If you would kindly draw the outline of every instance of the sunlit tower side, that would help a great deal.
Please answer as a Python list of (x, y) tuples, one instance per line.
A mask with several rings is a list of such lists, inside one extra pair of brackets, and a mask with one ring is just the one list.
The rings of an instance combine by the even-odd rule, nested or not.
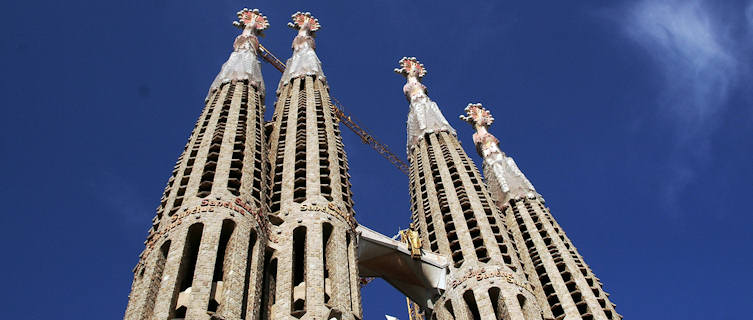
[(244, 30), (234, 43), (234, 50), (211, 86), (204, 108), (190, 137), (172, 172), (146, 241), (146, 246), (137, 265), (125, 319), (207, 319), (211, 316), (228, 319), (250, 319), (257, 313), (264, 254), (267, 238), (267, 223), (262, 211), (264, 200), (265, 171), (262, 156), (266, 153), (262, 128), (264, 121), (264, 85), (256, 52), (258, 48), (257, 35), (268, 26), (267, 19), (256, 10), (244, 10), (238, 13), (239, 20), (234, 24)]
[(356, 250), (356, 226), (346, 157), (336, 116), (331, 105), (328, 85), (315, 51), (314, 32), (320, 29), (320, 24), (311, 14), (298, 12), (292, 16), (293, 22), (288, 24), (299, 32), (292, 43), (293, 55), (287, 62), (277, 90), (277, 98), (270, 137), (270, 152), (267, 159), (270, 165), (268, 210), (274, 236), (270, 244), (272, 251), (267, 262), (262, 316), (271, 319), (361, 319), (361, 305)]
[(594, 319), (602, 320), (623, 318), (615, 312), (615, 305), (608, 299), (609, 295), (602, 288), (601, 282), (594, 274), (565, 233), (545, 206), (543, 197), (537, 193), (533, 186), (520, 170), (513, 159), (500, 150), (498, 139), (487, 131), (494, 119), (489, 112), (479, 104), (469, 104), (465, 109), (467, 115), (460, 117), (474, 127), (476, 131), (473, 136), (477, 151), (483, 159), (484, 175), (493, 198), (503, 214), (507, 226), (511, 231), (525, 270), (535, 288), (535, 293), (542, 308), (548, 308), (544, 314), (553, 315), (557, 320)]
[(394, 70), (408, 78), (403, 90), (410, 104), (407, 125), (407, 149), (410, 166), (410, 190), (413, 222), (417, 225), (422, 239), (429, 250), (451, 258), (446, 290), (435, 299), (432, 319), (492, 319), (542, 319), (542, 312), (537, 303), (503, 225), (500, 216), (489, 195), (478, 171), (461, 146), (455, 135), (455, 131), (448, 123), (437, 106), (426, 94), (426, 87), (419, 82), (426, 72), (425, 67), (414, 58), (404, 58), (400, 60), (401, 68)]

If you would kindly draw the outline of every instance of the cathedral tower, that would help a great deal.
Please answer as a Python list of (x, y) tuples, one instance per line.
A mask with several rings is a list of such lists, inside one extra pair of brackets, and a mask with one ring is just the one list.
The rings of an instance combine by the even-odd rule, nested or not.
[(490, 113), (479, 104), (469, 104), (465, 110), (467, 115), (460, 118), (470, 123), (477, 132), (472, 136), (478, 152), (482, 156), (484, 175), (492, 195), (503, 214), (507, 226), (513, 234), (525, 270), (534, 286), (540, 305), (548, 310), (557, 320), (596, 319), (601, 320), (622, 318), (614, 309), (615, 305), (609, 301), (607, 293), (602, 289), (601, 283), (591, 270), (545, 206), (543, 198), (537, 193), (532, 185), (519, 169), (513, 159), (500, 150), (498, 139), (486, 131), (494, 120)]
[(266, 151), (263, 141), (264, 86), (256, 53), (258, 46), (257, 35), (268, 26), (267, 19), (256, 10), (244, 10), (238, 13), (239, 21), (233, 23), (244, 31), (234, 42), (234, 50), (211, 86), (205, 107), (169, 179), (146, 241), (146, 248), (134, 270), (135, 274), (125, 318), (129, 320), (154, 319), (250, 319), (257, 313), (264, 254), (267, 238), (267, 220), (262, 214), (264, 195), (265, 175), (262, 156)]
[(338, 123), (330, 102), (328, 85), (315, 51), (314, 32), (320, 29), (320, 24), (311, 14), (298, 12), (292, 16), (293, 22), (288, 25), (299, 31), (292, 44), (293, 56), (288, 60), (277, 90), (277, 98), (270, 137), (270, 152), (267, 160), (270, 164), (268, 209), (273, 231), (270, 246), (274, 250), (268, 258), (265, 279), (264, 316), (269, 319), (361, 319), (361, 311), (356, 250), (356, 229), (346, 156), (341, 139)]
[(497, 209), (494, 205), (478, 171), (457, 140), (454, 129), (449, 125), (437, 106), (426, 94), (426, 88), (419, 82), (426, 72), (423, 66), (414, 58), (404, 58), (400, 60), (401, 68), (394, 70), (408, 78), (403, 90), (410, 104), (407, 126), (408, 136), (407, 149), (410, 166), (410, 189), (413, 219), (428, 250), (449, 257), (451, 261), (446, 289), (435, 301), (432, 319), (512, 319), (527, 320), (542, 319), (542, 312), (524, 275), (522, 268)]

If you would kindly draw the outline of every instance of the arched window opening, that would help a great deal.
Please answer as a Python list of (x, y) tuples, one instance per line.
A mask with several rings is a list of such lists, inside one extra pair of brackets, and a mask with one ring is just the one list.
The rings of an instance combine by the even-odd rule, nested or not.
[(500, 293), (500, 289), (496, 287), (491, 287), (488, 291), (492, 306), (495, 317), (495, 319), (499, 320), (503, 320), (502, 319), (499, 308), (500, 301), (499, 300)]
[(220, 281), (224, 281), (224, 271), (225, 265), (227, 261), (228, 255), (227, 248), (234, 230), (235, 228), (235, 223), (231, 220), (227, 219), (223, 221), (220, 236), (214, 270), (213, 278), (212, 282)]
[[(351, 237), (350, 233), (347, 233), (346, 236), (347, 263), (348, 277), (348, 281), (347, 285), (348, 289), (350, 305), (351, 310), (353, 310), (354, 300), (357, 299), (354, 295), (352, 291), (353, 286), (351, 272), (351, 260), (354, 259), (354, 252), (355, 248), (351, 246)], [(356, 301), (357, 305), (360, 301)]]
[[(160, 247), (159, 254), (155, 262), (153, 274), (151, 275), (147, 294), (146, 295), (146, 301), (143, 314), (141, 319), (147, 319), (151, 318), (156, 298), (160, 288), (162, 278), (170, 247), (171, 241), (168, 240)], [(142, 268), (142, 276), (145, 268)]]
[(481, 317), (475, 299), (474, 295), (472, 290), (468, 290), (464, 292), (463, 297), (471, 316), (473, 320), (481, 320)]
[(277, 268), (277, 259), (272, 259), (270, 262), (270, 257), (268, 254), (265, 260), (265, 265), (269, 266), (263, 276), (262, 285), (262, 298), (260, 308), (260, 318), (263, 320), (271, 320), (271, 310), (276, 301), (276, 290)]
[(228, 262), (230, 254), (228, 252), (228, 247), (235, 228), (235, 223), (231, 220), (225, 219), (222, 224), (213, 273), (212, 288), (209, 300), (207, 311), (216, 312), (221, 302), (216, 299), (218, 293), (216, 292), (222, 288), (222, 284), (225, 279), (225, 267)]
[(330, 240), (333, 229), (332, 225), (328, 223), (323, 223), (322, 230), (323, 228), (322, 243), (322, 264), (324, 268), (324, 301), (326, 305), (329, 301), (331, 294), (330, 290), (334, 290), (334, 284), (330, 280), (330, 272), (331, 268), (330, 263), (332, 263), (334, 259), (328, 259), (333, 253), (331, 248), (332, 244)]
[[(177, 305), (183, 292), (192, 287), (195, 270), (203, 231), (203, 224), (199, 223), (195, 223), (189, 227), (186, 237), (181, 260), (176, 279), (176, 284), (171, 301), (171, 312), (170, 319), (179, 318), (180, 310), (186, 307)], [(185, 309), (182, 313), (185, 318)]]
[(452, 304), (450, 300), (447, 300), (444, 305), (445, 308), (452, 318), (452, 319), (456, 319), (455, 318), (454, 310)]
[(292, 259), (293, 263), (292, 270), (292, 284), (293, 288), (291, 291), (292, 299), (293, 303), (291, 305), (291, 315), (298, 318), (302, 317), (306, 312), (305, 306), (306, 294), (305, 271), (306, 266), (305, 262), (306, 254), (306, 227), (301, 226), (294, 229), (293, 234), (293, 254)]
[[(248, 244), (248, 248), (246, 262), (246, 266), (244, 284), (244, 288), (242, 294), (243, 296), (241, 308), (241, 319), (246, 319), (246, 317), (250, 292), (249, 293), (250, 286), (252, 269), (252, 265), (254, 265), (254, 259), (259, 257), (254, 256), (254, 251), (257, 239), (256, 232), (252, 230), (250, 236)], [(258, 292), (255, 289), (254, 292)]]

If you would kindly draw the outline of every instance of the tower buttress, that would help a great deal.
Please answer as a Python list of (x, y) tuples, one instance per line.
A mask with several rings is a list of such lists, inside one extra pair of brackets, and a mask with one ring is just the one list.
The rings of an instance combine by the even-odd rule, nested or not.
[(513, 236), (525, 271), (535, 288), (535, 294), (539, 303), (545, 309), (545, 315), (559, 319), (590, 319), (607, 320), (623, 318), (614, 310), (615, 305), (608, 299), (608, 294), (603, 291), (600, 280), (595, 276), (564, 232), (544, 205), (544, 199), (535, 190), (533, 186), (520, 170), (513, 159), (500, 150), (498, 139), (488, 132), (488, 128), (494, 120), (489, 111), (480, 104), (469, 104), (465, 109), (467, 115), (459, 117), (473, 126), (476, 131), (473, 138), (477, 151), (483, 158), (484, 173), (493, 198), (503, 214), (505, 222)]
[(258, 312), (263, 261), (267, 238), (267, 222), (262, 210), (264, 201), (265, 169), (261, 156), (267, 152), (263, 142), (264, 86), (255, 52), (256, 35), (268, 26), (267, 20), (256, 10), (244, 9), (238, 13), (239, 21), (235, 24), (244, 30), (235, 42), (234, 50), (213, 83), (203, 111), (169, 179), (137, 266), (125, 316), (126, 320), (157, 319), (207, 319), (211, 317), (223, 319), (255, 319)]
[(297, 12), (289, 26), (299, 31), (292, 44), (293, 53), (282, 76), (277, 92), (277, 99), (270, 138), (270, 152), (267, 159), (270, 165), (268, 209), (273, 231), (273, 239), (269, 246), (275, 250), (270, 256), (266, 276), (271, 280), (266, 282), (262, 316), (266, 319), (360, 319), (362, 314), (357, 262), (357, 238), (347, 161), (336, 116), (330, 103), (329, 90), (315, 48), (313, 33), (322, 27), (310, 13)]
[(419, 232), (429, 250), (449, 257), (452, 262), (449, 269), (446, 291), (435, 299), (432, 319), (542, 319), (541, 310), (523, 272), (520, 263), (498, 212), (489, 195), (478, 171), (456, 138), (454, 129), (449, 125), (437, 106), (426, 94), (426, 88), (419, 82), (427, 70), (414, 58), (404, 58), (400, 60), (401, 68), (394, 70), (407, 77), (407, 82), (403, 89), (410, 106), (407, 125), (408, 135), (407, 148), (410, 165), (410, 188), (413, 222), (419, 226)]

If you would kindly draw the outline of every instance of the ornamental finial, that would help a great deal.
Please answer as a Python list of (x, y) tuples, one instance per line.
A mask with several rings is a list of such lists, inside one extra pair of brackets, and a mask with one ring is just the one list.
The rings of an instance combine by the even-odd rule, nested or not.
[(321, 27), (321, 25), (317, 19), (309, 12), (301, 13), (303, 12), (297, 12), (291, 16), (292, 22), (287, 23), (289, 27), (298, 30), (305, 30), (311, 33), (318, 31)]
[(423, 64), (418, 61), (415, 57), (403, 57), (399, 62), (401, 68), (394, 69), (395, 72), (403, 75), (406, 77), (412, 76), (418, 79), (420, 79), (426, 75), (426, 70)]
[(490, 111), (484, 108), (481, 103), (471, 103), (466, 106), (465, 111), (467, 115), (460, 115), (460, 119), (465, 121), (472, 125), (474, 128), (483, 127), (489, 127), (493, 123), (494, 119), (491, 114)]
[(233, 22), (233, 25), (241, 29), (244, 29), (248, 27), (251, 27), (260, 32), (264, 30), (269, 27), (269, 23), (267, 17), (261, 14), (258, 9), (249, 10), (248, 8), (245, 8), (238, 12), (237, 11), (238, 20)]

